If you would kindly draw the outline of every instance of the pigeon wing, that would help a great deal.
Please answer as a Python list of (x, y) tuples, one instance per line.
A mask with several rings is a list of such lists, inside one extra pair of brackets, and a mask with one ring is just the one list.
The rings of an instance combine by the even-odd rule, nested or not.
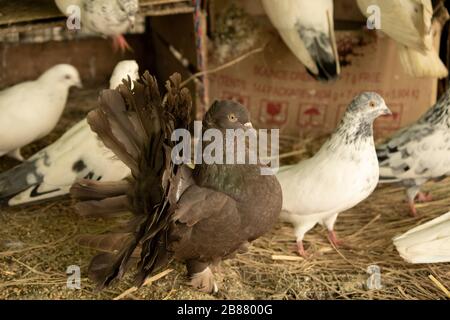
[(241, 220), (236, 201), (222, 192), (218, 192), (211, 189), (192, 185), (185, 192), (182, 196), (173, 217), (174, 224), (171, 229), (170, 236), (173, 239), (169, 247), (176, 257), (181, 260), (201, 260), (206, 256), (209, 260), (211, 257), (222, 258), (232, 255), (242, 244), (242, 239), (238, 235), (242, 233), (241, 226)]
[(377, 153), (380, 165), (380, 182), (390, 182), (403, 179), (412, 179), (426, 177), (435, 177), (446, 172), (445, 168), (449, 167), (449, 158), (450, 150), (448, 142), (450, 140), (446, 122), (448, 118), (448, 113), (449, 93), (445, 93), (435, 105), (431, 108), (414, 124), (399, 131), (386, 142), (377, 147)]
[(320, 79), (327, 80), (335, 78), (340, 72), (336, 46), (333, 21), (333, 6), (332, 1), (322, 0), (313, 2), (292, 0), (281, 1), (263, 0), (264, 8), (272, 23), (278, 31), (281, 37), (294, 54), (305, 66), (311, 74)]
[(412, 229), (405, 233), (393, 239), (394, 244), (402, 257), (407, 261), (411, 263), (426, 263), (449, 262), (450, 258), (450, 212), (441, 216)]
[(383, 32), (399, 43), (410, 48), (423, 51), (430, 48), (432, 44), (427, 36), (431, 31), (431, 23), (433, 11), (432, 7), (431, 0), (403, 0), (399, 1), (383, 0), (356, 0), (362, 13), (367, 16), (371, 14), (366, 10), (372, 5), (377, 5), (380, 9), (381, 27)]

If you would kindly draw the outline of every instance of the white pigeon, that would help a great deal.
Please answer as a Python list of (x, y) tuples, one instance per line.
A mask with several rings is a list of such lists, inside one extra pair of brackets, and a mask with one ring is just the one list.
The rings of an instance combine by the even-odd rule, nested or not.
[[(7, 203), (11, 206), (44, 200), (68, 194), (71, 186), (75, 180), (81, 178), (108, 181), (118, 181), (128, 176), (130, 171), (121, 161), (117, 159), (111, 151), (104, 146), (95, 133), (91, 130), (85, 118), (66, 132), (61, 138), (42, 150), (20, 165), (10, 170), (0, 174), (0, 199), (7, 199), (13, 196)], [(125, 60), (117, 64), (110, 79), (110, 88), (114, 90), (128, 75), (132, 81), (138, 78), (138, 66), (135, 60)]]
[(432, 201), (431, 195), (420, 192), (421, 185), (430, 180), (439, 180), (450, 175), (450, 88), (418, 121), (407, 127), (402, 129), (383, 144), (377, 147), (377, 152), (380, 164), (380, 183), (388, 183), (401, 182), (405, 187), (412, 216), (416, 216), (415, 200), (422, 201)]
[(376, 93), (366, 92), (355, 97), (348, 107), (338, 127), (329, 139), (313, 157), (290, 166), (281, 167), (277, 176), (281, 185), (283, 194), (283, 206), (282, 219), (293, 224), (297, 241), (298, 254), (306, 256), (303, 244), (304, 235), (318, 223), (325, 226), (329, 232), (329, 241), (335, 245), (339, 244), (334, 231), (334, 225), (338, 214), (353, 207), (368, 197), (376, 187), (379, 179), (379, 169), (373, 135), (373, 121), (379, 116), (391, 113), (381, 96)]
[(435, 77), (442, 78), (448, 76), (448, 71), (444, 64), (440, 59), (438, 53), (433, 46), (433, 31), (432, 27), (433, 11), (431, 0), (357, 0), (360, 9), (367, 18), (375, 13), (371, 9), (374, 5), (379, 7), (379, 16), (381, 24), (381, 30), (398, 43), (400, 61), (406, 73), (412, 76), (419, 77)]
[(124, 50), (130, 48), (122, 34), (128, 31), (134, 25), (136, 16), (139, 9), (139, 4), (138, 0), (55, 0), (55, 2), (61, 12), (70, 17), (74, 13), (73, 6), (80, 8), (81, 17), (80, 18), (82, 29), (88, 33), (100, 34), (104, 36), (113, 37), (114, 42), (114, 46)]
[(23, 160), (20, 149), (25, 146), (38, 139), (42, 138), (48, 134), (54, 129), (62, 114), (66, 104), (70, 87), (74, 86), (81, 87), (81, 82), (78, 71), (72, 66), (67, 64), (61, 64), (52, 67), (42, 74), (37, 80), (24, 82), (0, 91), (0, 157), (4, 155), (8, 155), (21, 161)]
[(336, 42), (335, 38), (333, 16), (333, 0), (285, 0), (281, 1), (277, 0), (262, 0), (265, 11), (272, 23), (278, 31), (281, 37), (292, 52), (305, 66), (310, 74), (317, 79), (327, 81), (337, 78), (340, 72), (340, 68)]
[(403, 259), (410, 263), (435, 263), (450, 262), (450, 212), (447, 213), (421, 225), (412, 229), (405, 233), (393, 239), (394, 244)]

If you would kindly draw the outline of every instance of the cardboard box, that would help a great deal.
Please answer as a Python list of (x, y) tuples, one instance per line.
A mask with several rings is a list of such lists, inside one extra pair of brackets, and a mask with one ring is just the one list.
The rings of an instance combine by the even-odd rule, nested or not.
[[(363, 91), (375, 91), (382, 95), (393, 112), (392, 116), (380, 118), (375, 122), (375, 133), (377, 137), (386, 136), (417, 119), (436, 101), (437, 89), (437, 80), (413, 78), (405, 74), (400, 63), (395, 42), (381, 33), (361, 29), (348, 31), (337, 31), (336, 35), (342, 63), (340, 79), (332, 83), (320, 83), (308, 75), (304, 67), (289, 50), (265, 17), (255, 15), (255, 19), (264, 19), (263, 23), (273, 35), (263, 52), (255, 54), (250, 57), (219, 72), (209, 74), (207, 78), (207, 93), (209, 100), (220, 99), (236, 99), (245, 105), (250, 109), (254, 125), (263, 128), (280, 128), (282, 134), (298, 136), (323, 134), (333, 131), (350, 101), (354, 96)], [(210, 50), (207, 69), (215, 69), (218, 65), (213, 63), (215, 53)], [(251, 7), (253, 12), (257, 12), (254, 1), (245, 1), (247, 7)]]
[(334, 19), (338, 21), (347, 21), (360, 22), (365, 23), (366, 19), (360, 10), (357, 4), (357, 0), (333, 0), (334, 10)]

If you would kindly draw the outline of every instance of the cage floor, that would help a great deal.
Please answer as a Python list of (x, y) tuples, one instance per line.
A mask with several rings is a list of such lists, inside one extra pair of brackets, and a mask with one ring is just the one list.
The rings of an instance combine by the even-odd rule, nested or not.
[[(97, 292), (93, 283), (86, 278), (86, 271), (93, 251), (76, 246), (75, 236), (79, 234), (106, 231), (114, 222), (97, 219), (80, 218), (74, 211), (74, 201), (65, 198), (41, 204), (15, 208), (0, 208), (0, 299), (202, 299), (218, 298), (223, 299), (446, 299), (446, 294), (429, 279), (430, 274), (446, 287), (450, 288), (450, 263), (421, 265), (411, 265), (401, 259), (391, 241), (392, 237), (448, 211), (450, 207), (450, 178), (439, 183), (428, 183), (425, 188), (433, 193), (435, 200), (429, 203), (418, 205), (419, 217), (414, 219), (409, 216), (403, 189), (397, 186), (382, 186), (369, 198), (358, 206), (341, 214), (336, 224), (336, 231), (346, 245), (336, 250), (328, 243), (325, 230), (318, 226), (307, 234), (305, 240), (306, 249), (310, 256), (306, 259), (298, 258), (294, 252), (294, 238), (292, 228), (286, 224), (279, 223), (271, 233), (253, 243), (248, 253), (239, 255), (235, 259), (224, 262), (215, 268), (220, 291), (215, 297), (192, 290), (188, 285), (183, 266), (173, 262), (160, 278), (136, 291), (127, 289), (133, 287), (131, 274), (101, 292)], [(56, 130), (46, 138), (23, 149), (26, 157), (58, 138), (71, 125), (82, 118), (88, 110), (96, 105), (98, 88), (72, 92), (69, 104)], [(72, 265), (81, 266), (81, 289), (75, 290), (67, 288), (66, 268)], [(381, 288), (369, 290), (366, 286), (369, 266), (377, 265), (381, 271)], [(298, 158), (309, 156), (320, 144), (320, 140), (303, 140), (294, 147), (299, 151)], [(18, 162), (5, 158), (0, 158), (0, 172), (14, 166)], [(272, 255), (291, 256), (295, 261), (273, 260)]]

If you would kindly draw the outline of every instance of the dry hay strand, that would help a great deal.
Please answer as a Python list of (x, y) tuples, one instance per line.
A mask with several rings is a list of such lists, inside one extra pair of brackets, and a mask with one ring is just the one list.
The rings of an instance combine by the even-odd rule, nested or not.
[[(94, 252), (78, 246), (75, 239), (78, 234), (103, 232), (110, 229), (120, 221), (83, 218), (75, 214), (73, 200), (60, 199), (47, 203), (15, 208), (0, 208), (0, 299), (112, 299), (124, 293), (123, 299), (446, 299), (447, 295), (443, 288), (450, 288), (450, 263), (413, 265), (402, 261), (391, 241), (393, 237), (448, 211), (450, 207), (450, 178), (438, 183), (428, 183), (424, 188), (433, 194), (435, 201), (418, 205), (419, 218), (410, 218), (403, 188), (395, 185), (381, 186), (365, 201), (356, 207), (340, 215), (336, 225), (337, 234), (347, 245), (341, 248), (333, 248), (329, 243), (324, 229), (318, 226), (305, 236), (306, 251), (311, 255), (306, 259), (298, 258), (294, 251), (295, 239), (291, 225), (279, 223), (271, 233), (255, 241), (247, 252), (214, 268), (220, 291), (215, 297), (195, 291), (188, 286), (184, 267), (178, 263), (173, 263), (168, 267), (174, 270), (138, 290), (130, 289), (133, 285), (132, 272), (103, 291), (97, 292), (93, 283), (86, 277), (88, 264)], [(281, 155), (289, 155), (282, 160), (286, 163), (292, 163), (312, 155), (323, 144), (324, 137), (316, 139), (304, 138), (299, 143), (297, 138), (282, 136), (280, 140)], [(67, 268), (71, 265), (81, 266), (81, 290), (67, 289)], [(367, 287), (368, 267), (377, 265), (381, 271), (381, 289), (371, 289)], [(4, 167), (9, 165), (1, 159), (0, 165)], [(73, 122), (72, 118), (64, 120)], [(272, 258), (281, 255), (280, 259)]]
[[(438, 183), (427, 183), (423, 189), (431, 192), (435, 198), (432, 202), (416, 204), (420, 217), (412, 218), (409, 213), (404, 189), (397, 185), (381, 185), (371, 196), (358, 206), (341, 214), (336, 224), (336, 231), (345, 244), (342, 248), (333, 248), (327, 240), (327, 231), (321, 227), (316, 227), (306, 235), (305, 242), (309, 255), (305, 260), (295, 254), (295, 238), (291, 225), (280, 223), (271, 234), (254, 242), (248, 254), (241, 255), (229, 264), (239, 269), (244, 283), (254, 288), (255, 298), (292, 299), (446, 299), (448, 290), (442, 289), (450, 287), (450, 263), (413, 265), (402, 260), (391, 241), (393, 237), (447, 212), (450, 207), (450, 178)], [(283, 160), (292, 163), (313, 155), (327, 138), (323, 136), (315, 139), (304, 139), (300, 142), (288, 143), (296, 140), (289, 137), (281, 137), (280, 157), (286, 155), (293, 156)], [(379, 266), (381, 273), (381, 288), (368, 288), (370, 266)], [(431, 278), (439, 278), (438, 285)]]
[[(336, 224), (336, 231), (347, 247), (333, 248), (328, 242), (325, 229), (317, 227), (305, 236), (305, 242), (309, 258), (295, 261), (273, 260), (272, 255), (295, 257), (295, 239), (292, 228), (286, 224), (281, 224), (268, 236), (256, 241), (248, 255), (242, 255), (232, 263), (238, 265), (242, 273), (244, 283), (253, 284), (256, 292), (262, 292), (255, 298), (298, 299), (444, 299), (447, 295), (428, 278), (431, 274), (448, 287), (450, 283), (450, 263), (416, 265), (408, 264), (400, 258), (391, 240), (395, 236), (404, 232), (447, 211), (450, 206), (450, 199), (447, 198), (450, 190), (450, 181), (448, 179), (440, 185), (426, 185), (438, 199), (439, 205), (431, 203), (420, 205), (420, 218), (412, 218), (408, 216), (408, 209), (404, 199), (404, 193), (401, 188), (389, 187), (380, 188), (368, 199), (355, 208), (341, 214)], [(381, 289), (371, 289), (366, 286), (370, 275), (368, 271), (370, 266), (378, 266), (381, 271)]]

